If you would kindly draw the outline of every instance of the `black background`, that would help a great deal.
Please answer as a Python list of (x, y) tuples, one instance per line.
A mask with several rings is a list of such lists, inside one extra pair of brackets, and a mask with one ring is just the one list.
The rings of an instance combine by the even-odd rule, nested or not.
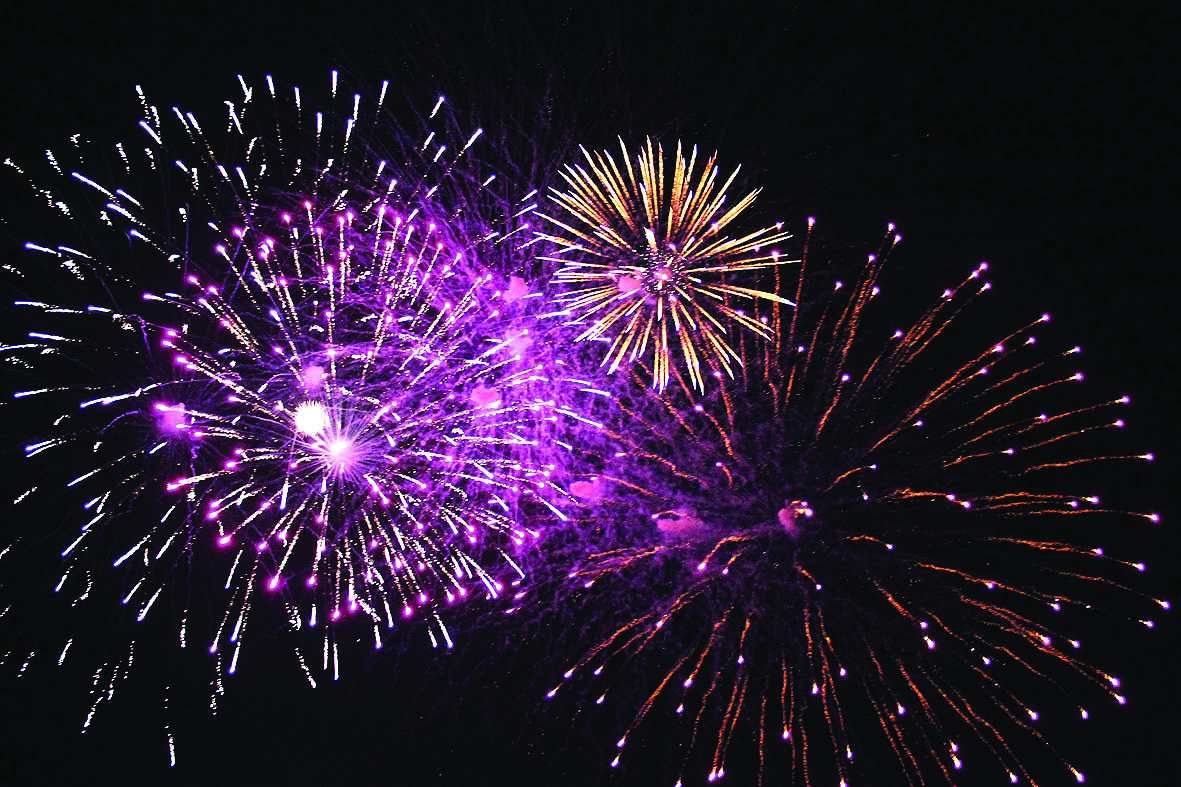
[[(274, 2), (175, 9), (25, 4), (7, 13), (0, 36), (4, 115), (0, 154), (30, 161), (77, 130), (110, 142), (133, 135), (137, 111), (132, 85), (143, 84), (154, 101), (194, 107), (213, 118), (223, 97), (237, 97), (236, 73), (259, 85), (264, 74), (325, 92), (334, 66), (375, 87), (383, 79), (426, 100), (440, 92), (491, 124), (521, 117), (522, 133), (569, 155), (573, 145), (607, 146), (615, 135), (676, 134), (721, 153), (723, 166), (743, 163), (745, 182), (764, 186), (761, 207), (797, 227), (811, 214), (830, 243), (869, 248), (892, 220), (907, 236), (897, 261), (941, 289), (982, 258), (991, 261), (999, 306), (1020, 318), (1048, 309), (1083, 347), (1096, 398), (1132, 393), (1131, 440), (1162, 458), (1136, 482), (1138, 499), (1166, 516), (1157, 534), (1112, 534), (1150, 564), (1147, 588), (1165, 596), (1176, 587), (1175, 488), (1176, 279), (1178, 32), (1164, 3), (995, 3), (980, 6), (904, 3), (888, 9), (860, 3), (737, 4), (718, 2), (491, 4), (326, 3), (314, 5)], [(541, 750), (511, 731), (486, 735), (497, 709), (420, 719), (433, 699), (413, 678), (431, 656), (419, 641), (355, 681), (311, 692), (278, 647), (262, 646), (232, 685), (219, 715), (209, 718), (199, 706), (165, 715), (151, 675), (132, 681), (86, 736), (80, 736), (85, 674), (38, 669), (18, 681), (6, 662), (0, 691), (7, 730), (0, 742), (3, 769), (18, 783), (58, 783), (73, 775), (93, 783), (242, 782), (425, 784), (646, 784), (642, 766), (614, 775), (580, 766), (608, 759), (603, 741), (567, 741), (564, 748)], [(1063, 726), (1093, 784), (1139, 784), (1163, 774), (1176, 731), (1178, 624), (1164, 614), (1156, 632), (1099, 646), (1124, 680), (1129, 708), (1099, 713), (1090, 726)], [(4, 193), (5, 229), (19, 240), (22, 201)], [(164, 723), (177, 730), (180, 766), (168, 770)], [(479, 693), (483, 677), (452, 691)], [(374, 690), (393, 673), (396, 688)]]

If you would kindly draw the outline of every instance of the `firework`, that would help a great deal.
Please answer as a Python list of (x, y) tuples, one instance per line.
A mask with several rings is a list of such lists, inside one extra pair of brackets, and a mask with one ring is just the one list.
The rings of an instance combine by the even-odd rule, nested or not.
[[(502, 240), (528, 228), (529, 209), (488, 210), (501, 204), (487, 189), (495, 177), (470, 157), (482, 130), (448, 128), (440, 98), (417, 132), (395, 125), (386, 106), (386, 85), (371, 110), (355, 95), (348, 113), (307, 111), (298, 87), (284, 99), (268, 77), (265, 92), (243, 84), (243, 100), (229, 103), (225, 135), (207, 135), (192, 112), (161, 112), (144, 100), (141, 145), (118, 146), (115, 170), (99, 176), (90, 150), (79, 139), (67, 156), (49, 153), (53, 177), (36, 191), (80, 240), (77, 244), (28, 243), (37, 261), (15, 271), (25, 289), (60, 275), (53, 298), (18, 300), (32, 329), (24, 340), (3, 346), (5, 361), (41, 382), (15, 398), (48, 414), (49, 434), (26, 445), (27, 456), (54, 463), (45, 482), (19, 496), (77, 495), (85, 518), (60, 551), (66, 562), (54, 589), (76, 605), (91, 598), (95, 576), (114, 568), (122, 578), (121, 601), (142, 621), (180, 577), (217, 571), (225, 581), (221, 612), (211, 615), (207, 645), (223, 674), (234, 672), (259, 610), (281, 610), (287, 628), (321, 631), (324, 671), (338, 676), (337, 627), (368, 619), (378, 649), (396, 621), (425, 618), (432, 645), (453, 646), (441, 610), (468, 597), (495, 599), (522, 574), (515, 555), (536, 536), (532, 518), (556, 514), (543, 431), (559, 416), (551, 398), (553, 364), (537, 359), (530, 308), (538, 299), (523, 279), (500, 269)], [(180, 600), (180, 646), (195, 638), (189, 599)], [(51, 474), (81, 463), (81, 469), (57, 483)], [(333, 74), (332, 103), (342, 100)]]
[(790, 303), (775, 293), (733, 282), (734, 275), (774, 267), (781, 262), (773, 245), (789, 237), (778, 224), (734, 238), (723, 233), (754, 202), (759, 190), (752, 191), (732, 206), (726, 206), (726, 192), (739, 172), (736, 168), (721, 185), (713, 156), (698, 170), (696, 147), (685, 160), (680, 143), (667, 166), (663, 149), (650, 140), (635, 158), (620, 140), (621, 167), (609, 153), (582, 151), (587, 166), (568, 166), (562, 174), (567, 189), (551, 191), (559, 217), (545, 216), (555, 229), (540, 236), (559, 245), (559, 253), (543, 258), (562, 265), (552, 280), (564, 289), (556, 298), (574, 323), (586, 326), (574, 341), (610, 339), (603, 363), (611, 374), (624, 365), (651, 358), (651, 383), (658, 391), (666, 388), (674, 367), (682, 368), (695, 389), (703, 391), (707, 371), (719, 367), (732, 376), (741, 359), (733, 334), (745, 330), (767, 339), (773, 333), (766, 323), (739, 306), (764, 300), (777, 305)]
[[(1104, 608), (1125, 623), (1128, 598), (1144, 610), (1169, 606), (1129, 587), (1145, 565), (1111, 556), (1091, 541), (1114, 526), (1158, 520), (1158, 516), (1106, 507), (1090, 490), (1099, 482), (1087, 469), (1151, 460), (1152, 454), (1112, 455), (1105, 449), (1127, 396), (1101, 403), (1079, 399), (1082, 376), (1071, 365), (1079, 348), (1044, 351), (1036, 338), (1049, 318), (1042, 316), (982, 346), (968, 309), (989, 290), (983, 263), (904, 330), (883, 330), (876, 311), (885, 252), (870, 256), (850, 287), (808, 268), (806, 248), (795, 298), (801, 307), (776, 326), (776, 340), (761, 357), (747, 358), (741, 384), (703, 399), (681, 375), (664, 391), (620, 395), (603, 431), (584, 440), (584, 457), (598, 469), (571, 487), (585, 507), (568, 586), (601, 636), (547, 691), (552, 703), (577, 702), (580, 711), (600, 705), (622, 719), (609, 764), (626, 763), (631, 746), (647, 749), (658, 736), (679, 740), (680, 768), (668, 781), (717, 781), (736, 764), (741, 780), (815, 784), (959, 782), (961, 767), (1018, 784), (1036, 779), (1029, 761), (1047, 751), (1081, 783), (1084, 774), (1039, 729), (1039, 702), (1055, 695), (1085, 720), (1089, 701), (1125, 702), (1118, 678), (1083, 659), (1077, 627)], [(947, 366), (943, 362), (969, 341), (978, 347)]]

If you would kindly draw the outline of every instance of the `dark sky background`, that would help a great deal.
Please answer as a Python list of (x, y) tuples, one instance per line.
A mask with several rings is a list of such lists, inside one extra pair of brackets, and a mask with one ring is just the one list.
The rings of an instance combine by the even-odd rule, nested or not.
[[(325, 89), (331, 67), (373, 86), (388, 77), (397, 88), (426, 98), (441, 92), (491, 127), (509, 117), (540, 147), (607, 146), (614, 135), (675, 134), (721, 152), (723, 166), (743, 163), (746, 182), (764, 186), (761, 207), (795, 226), (813, 214), (827, 243), (869, 249), (892, 220), (907, 236), (896, 262), (944, 286), (982, 258), (991, 261), (1000, 304), (1018, 319), (1047, 310), (1086, 351), (1084, 366), (1098, 398), (1131, 393), (1131, 442), (1163, 457), (1135, 481), (1136, 499), (1166, 515), (1158, 534), (1112, 534), (1155, 567), (1145, 582), (1149, 592), (1166, 595), (1176, 588), (1175, 485), (1177, 324), (1175, 294), (1178, 199), (1178, 30), (1165, 3), (900, 4), (886, 12), (862, 3), (566, 3), (541, 4), (371, 3), (193, 5), (182, 13), (158, 4), (131, 10), (26, 3), (6, 13), (0, 39), (4, 94), (0, 154), (30, 161), (77, 130), (110, 142), (132, 136), (138, 115), (132, 86), (142, 83), (154, 101), (195, 107), (215, 118), (221, 98), (238, 96), (236, 73)], [(0, 688), (7, 732), (0, 740), (0, 761), (15, 783), (57, 783), (72, 775), (91, 783), (261, 783), (488, 784), (644, 784), (643, 768), (616, 774), (582, 769), (585, 748), (601, 763), (604, 741), (567, 740), (560, 746), (535, 746), (509, 729), (488, 735), (499, 713), (472, 701), (489, 677), (483, 672), (437, 694), (417, 684), (426, 646), (417, 643), (358, 678), (312, 693), (278, 646), (260, 645), (251, 670), (233, 681), (220, 714), (212, 719), (178, 689), (171, 715), (165, 714), (153, 666), (81, 737), (86, 674), (42, 668), (17, 682), (5, 663)], [(1146, 784), (1176, 741), (1178, 621), (1162, 614), (1158, 631), (1100, 646), (1124, 680), (1130, 706), (1068, 733), (1094, 785)], [(6, 234), (19, 235), (21, 202), (3, 193)], [(180, 767), (167, 770), (166, 722), (177, 731)], [(470, 648), (494, 647), (492, 635)]]

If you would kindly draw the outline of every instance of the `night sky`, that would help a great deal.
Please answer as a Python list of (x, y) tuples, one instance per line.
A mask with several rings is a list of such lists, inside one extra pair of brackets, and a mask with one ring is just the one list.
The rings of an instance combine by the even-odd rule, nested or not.
[[(908, 2), (887, 14), (856, 2), (782, 4), (770, 10), (753, 3), (568, 3), (539, 4), (430, 3), (256, 3), (177, 13), (154, 3), (135, 12), (91, 7), (76, 13), (32, 2), (6, 13), (0, 33), (4, 115), (0, 156), (31, 162), (78, 130), (108, 143), (135, 136), (137, 83), (160, 105), (194, 107), (200, 117), (220, 118), (220, 99), (238, 96), (237, 73), (260, 85), (264, 74), (326, 94), (332, 67), (375, 89), (382, 79), (425, 102), (441, 92), (491, 130), (498, 122), (560, 156), (650, 134), (681, 138), (720, 152), (722, 167), (742, 164), (744, 183), (764, 186), (759, 209), (798, 228), (810, 214), (831, 248), (871, 249), (892, 220), (906, 237), (895, 258), (915, 276), (949, 286), (982, 258), (992, 263), (996, 310), (1011, 310), (1015, 322), (1044, 311), (1086, 351), (1082, 364), (1097, 399), (1130, 393), (1128, 443), (1162, 457), (1120, 492), (1165, 516), (1159, 531), (1111, 535), (1149, 565), (1145, 590), (1178, 601), (1175, 484), (1177, 323), (1175, 292), (1178, 201), (1178, 31), (1164, 3), (993, 3), (970, 10)], [(159, 685), (171, 650), (146, 648), (144, 674), (129, 681), (84, 737), (77, 734), (87, 706), (85, 664), (57, 671), (45, 665), (17, 681), (9, 658), (0, 670), (5, 725), (0, 752), (9, 783), (57, 783), (74, 776), (90, 783), (367, 783), (397, 785), (646, 784), (644, 767), (608, 774), (610, 738), (589, 741), (555, 734), (535, 746), (520, 718), (531, 713), (522, 697), (495, 707), (479, 701), (503, 659), (495, 632), (472, 635), (466, 654), (441, 667), (422, 640), (356, 669), (340, 684), (314, 692), (302, 681), (283, 642), (262, 643), (230, 684), (219, 715), (204, 712), (202, 653), (170, 668), (197, 674), (196, 688), (178, 688), (166, 714)], [(1067, 743), (1095, 785), (1140, 784), (1167, 770), (1158, 762), (1175, 743), (1181, 625), (1173, 613), (1153, 632), (1107, 642), (1101, 625), (1088, 633), (1098, 659), (1123, 678), (1129, 707), (1103, 710), (1088, 727), (1065, 725)], [(19, 258), (28, 198), (4, 182), (3, 261)], [(7, 474), (21, 475), (19, 430), (6, 423), (2, 458)], [(164, 724), (176, 730), (180, 765), (168, 770)], [(514, 681), (533, 652), (527, 637), (504, 681)], [(445, 691), (417, 677), (448, 674)], [(157, 639), (168, 642), (170, 627), (159, 619)], [(103, 620), (87, 634), (101, 641)]]

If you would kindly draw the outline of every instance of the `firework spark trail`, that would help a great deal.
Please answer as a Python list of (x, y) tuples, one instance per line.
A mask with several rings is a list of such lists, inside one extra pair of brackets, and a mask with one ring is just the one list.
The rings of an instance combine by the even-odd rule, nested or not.
[(635, 159), (620, 139), (622, 170), (610, 153), (582, 151), (587, 166), (567, 166), (562, 175), (568, 190), (551, 190), (558, 216), (544, 215), (554, 228), (539, 236), (560, 246), (558, 253), (543, 259), (562, 265), (552, 280), (565, 289), (556, 297), (573, 323), (586, 326), (574, 341), (610, 339), (602, 364), (612, 373), (622, 367), (648, 358), (651, 343), (652, 387), (662, 391), (668, 384), (674, 368), (682, 368), (696, 390), (704, 390), (703, 370), (721, 368), (731, 377), (741, 360), (731, 334), (742, 330), (770, 339), (773, 330), (738, 306), (763, 300), (789, 304), (777, 294), (729, 282), (728, 277), (780, 265), (779, 252), (771, 247), (789, 237), (778, 224), (734, 238), (721, 233), (754, 202), (759, 190), (752, 191), (734, 205), (726, 208), (726, 192), (738, 174), (737, 168), (720, 186), (714, 156), (698, 171), (696, 147), (686, 160), (679, 142), (667, 173), (664, 151), (650, 139)]
[[(964, 339), (963, 316), (989, 289), (982, 263), (903, 331), (878, 333), (879, 276), (895, 237), (892, 226), (882, 251), (870, 257), (851, 287), (810, 269), (806, 247), (799, 270), (798, 311), (779, 325), (774, 348), (745, 363), (742, 383), (700, 398), (697, 383), (676, 374), (665, 392), (633, 388), (597, 414), (606, 424), (599, 444), (587, 439), (583, 456), (599, 471), (571, 486), (586, 508), (574, 522), (587, 535), (573, 547), (567, 593), (596, 612), (590, 631), (607, 632), (565, 671), (546, 697), (571, 694), (616, 707), (625, 722), (610, 764), (620, 766), (629, 739), (681, 735), (678, 785), (702, 768), (709, 783), (724, 777), (733, 750), (756, 742), (759, 782), (786, 760), (794, 784), (854, 783), (881, 775), (881, 754), (896, 758), (898, 783), (952, 782), (968, 761), (987, 773), (992, 759), (1011, 783), (1035, 781), (1027, 760), (1036, 750), (1050, 751), (1079, 782), (1084, 776), (1038, 731), (1036, 701), (1068, 702), (1086, 719), (1085, 695), (1124, 703), (1118, 678), (1080, 658), (1073, 610), (1093, 615), (1125, 603), (1170, 608), (1130, 586), (1145, 564), (1117, 559), (1090, 545), (1079, 516), (1105, 522), (1159, 521), (1156, 515), (1103, 507), (1082, 467), (1153, 459), (1151, 454), (1114, 455), (1103, 446), (1124, 422), (1110, 413), (1129, 399), (1074, 405), (1081, 374), (1067, 367), (1079, 348), (1046, 354), (1035, 342), (1044, 315), (943, 371), (934, 371)], [(616, 696), (631, 679), (650, 685), (643, 696)], [(861, 770), (857, 752), (867, 752), (872, 770)]]
[[(523, 279), (498, 269), (503, 240), (529, 231), (531, 202), (489, 215), (486, 206), (506, 204), (486, 191), (495, 178), (470, 157), (482, 129), (466, 129), (452, 145), (440, 98), (413, 137), (389, 117), (385, 84), (372, 108), (354, 94), (348, 110), (310, 111), (298, 87), (285, 98), (268, 76), (264, 92), (242, 82), (242, 100), (228, 103), (224, 134), (208, 134), (191, 112), (162, 112), (142, 96), (141, 147), (120, 145), (115, 173), (87, 174), (90, 151), (75, 139), (76, 169), (49, 151), (54, 180), (34, 189), (90, 246), (28, 244), (28, 249), (68, 274), (57, 300), (20, 300), (33, 325), (53, 325), (3, 347), (4, 360), (38, 378), (68, 373), (73, 379), (16, 392), (17, 399), (55, 410), (50, 436), (26, 445), (28, 457), (94, 456), (93, 463), (64, 486), (85, 501), (83, 531), (62, 549), (65, 567), (55, 591), (85, 601), (101, 561), (126, 573), (121, 599), (142, 622), (187, 564), (209, 559), (223, 572), (226, 603), (212, 624), (208, 646), (222, 675), (234, 673), (256, 609), (281, 609), (290, 629), (319, 628), (324, 673), (340, 674), (336, 627), (357, 616), (369, 620), (378, 649), (400, 618), (425, 618), (433, 646), (454, 644), (441, 610), (470, 596), (494, 599), (522, 576), (518, 555), (538, 534), (532, 522), (562, 517), (548, 444), (557, 421), (576, 414), (553, 399), (562, 363), (542, 356), (533, 319), (540, 300)], [(180, 644), (193, 640), (187, 600), (181, 600)], [(125, 673), (130, 656), (100, 671), (95, 683)], [(331, 105), (345, 102), (333, 73)], [(123, 186), (146, 174), (156, 185)], [(109, 231), (125, 248), (95, 239)], [(27, 280), (50, 273), (29, 264)]]
[[(848, 783), (885, 750), (911, 785), (953, 778), (966, 761), (995, 760), (1013, 782), (1033, 779), (1026, 752), (1041, 743), (1033, 684), (1071, 697), (1097, 687), (1122, 704), (1118, 679), (1075, 656), (1072, 610), (1110, 607), (1103, 594), (1169, 607), (1130, 588), (1143, 566), (1083, 545), (1077, 522), (1158, 518), (1102, 506), (1082, 471), (1094, 463), (1153, 458), (1103, 449), (1117, 401), (1077, 404), (1073, 348), (1047, 355), (1034, 343), (1041, 316), (978, 351), (956, 356), (963, 314), (987, 289), (981, 265), (906, 329), (879, 338), (874, 306), (894, 229), (851, 286), (828, 283), (803, 260), (788, 268), (773, 247), (788, 237), (778, 225), (731, 237), (722, 233), (752, 205), (756, 190), (728, 208), (713, 157), (698, 171), (696, 150), (669, 158), (650, 140), (636, 157), (584, 152), (586, 167), (568, 167), (545, 233), (533, 227), (536, 192), (511, 200), (493, 191), (495, 172), (476, 157), (483, 131), (447, 117), (442, 97), (412, 133), (392, 119), (384, 84), (374, 106), (340, 92), (334, 73), (329, 111), (308, 109), (301, 92), (242, 86), (242, 100), (227, 103), (224, 132), (206, 133), (194, 114), (143, 103), (140, 143), (117, 147), (113, 168), (79, 139), (66, 157), (47, 153), (54, 180), (34, 191), (80, 240), (27, 248), (63, 276), (52, 297), (19, 299), (31, 330), (0, 349), (5, 365), (39, 382), (14, 396), (53, 422), (24, 452), (49, 466), (18, 504), (62, 492), (83, 507), (81, 533), (61, 543), (65, 566), (54, 590), (85, 610), (113, 594), (140, 622), (177, 596), (180, 644), (205, 643), (216, 661), (214, 703), (246, 642), (275, 618), (316, 641), (321, 673), (338, 677), (345, 627), (370, 627), (380, 649), (398, 618), (423, 619), (433, 645), (453, 645), (443, 608), (471, 595), (495, 600), (532, 565), (543, 575), (575, 565), (557, 599), (591, 618), (592, 644), (547, 694), (567, 696), (575, 679), (593, 684), (594, 704), (620, 707), (628, 717), (611, 765), (666, 712), (683, 734), (681, 775), (717, 781), (754, 739), (760, 780), (776, 768), (778, 739), (797, 783)], [(133, 668), (136, 636), (93, 675), (90, 718)], [(557, 316), (580, 332), (572, 339), (608, 347), (600, 366), (619, 374), (618, 397), (561, 342)], [(217, 575), (208, 630), (176, 578)], [(556, 306), (528, 281), (535, 251), (552, 242)], [(43, 652), (59, 663), (78, 650), (73, 639), (20, 658), (22, 671)], [(23, 293), (51, 273), (33, 263), (15, 270)], [(617, 698), (623, 673), (647, 683), (640, 695)], [(546, 554), (528, 553), (541, 522), (551, 522)], [(296, 647), (298, 662), (314, 686), (316, 661)], [(31, 550), (20, 544), (0, 551), (8, 566)], [(526, 592), (515, 589), (499, 610), (516, 613)], [(799, 268), (796, 290), (780, 296), (786, 272)], [(561, 486), (556, 479), (582, 465), (581, 478)]]

